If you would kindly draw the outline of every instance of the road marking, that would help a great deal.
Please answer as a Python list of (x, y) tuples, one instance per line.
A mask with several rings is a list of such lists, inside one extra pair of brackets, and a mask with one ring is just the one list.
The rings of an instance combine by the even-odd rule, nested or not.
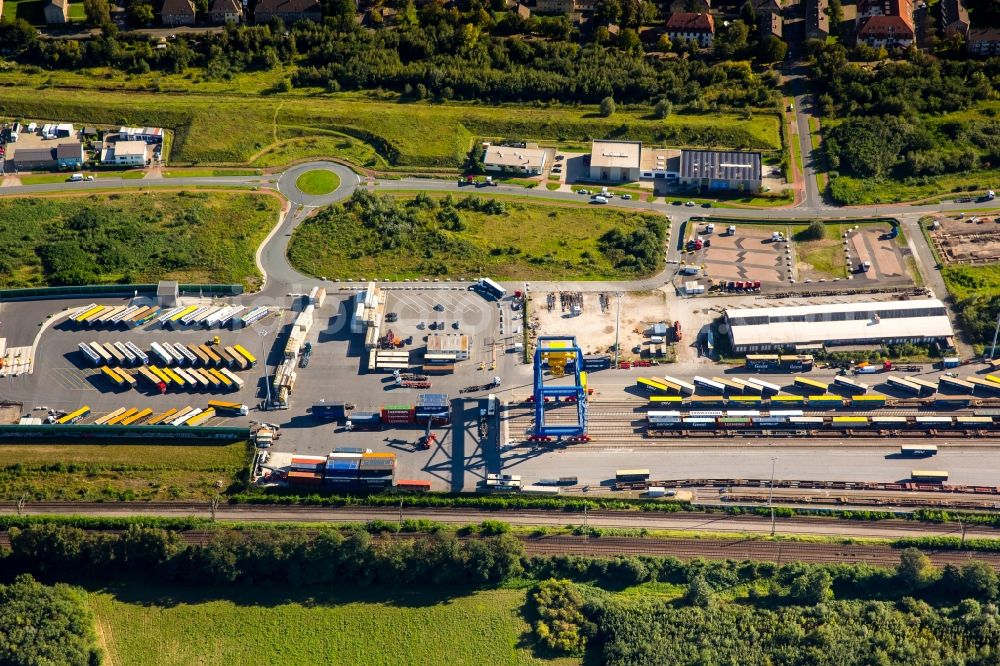
[(97, 392), (97, 389), (83, 376), (82, 372), (72, 367), (62, 367), (52, 369), (51, 374), (57, 381), (60, 385), (69, 390), (88, 391), (92, 391)]

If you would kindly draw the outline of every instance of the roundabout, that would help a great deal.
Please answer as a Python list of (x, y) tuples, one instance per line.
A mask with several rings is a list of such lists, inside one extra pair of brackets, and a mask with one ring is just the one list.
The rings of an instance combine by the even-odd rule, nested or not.
[(349, 196), (360, 183), (358, 175), (348, 167), (334, 162), (309, 162), (290, 168), (281, 174), (278, 180), (278, 190), (294, 205), (312, 208), (325, 206)]

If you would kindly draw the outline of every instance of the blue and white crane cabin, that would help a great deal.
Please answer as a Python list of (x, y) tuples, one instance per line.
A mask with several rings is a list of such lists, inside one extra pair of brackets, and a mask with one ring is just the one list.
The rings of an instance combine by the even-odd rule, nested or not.
[[(537, 339), (534, 357), (533, 399), (535, 404), (535, 420), (531, 440), (536, 441), (548, 441), (553, 438), (577, 441), (587, 441), (588, 414), (586, 380), (586, 375), (582, 370), (583, 353), (573, 336), (542, 336)], [(555, 404), (575, 403), (576, 423), (551, 424), (546, 422), (546, 404), (551, 398)], [(564, 377), (567, 371), (572, 371), (572, 384), (545, 385), (545, 368), (555, 377)]]

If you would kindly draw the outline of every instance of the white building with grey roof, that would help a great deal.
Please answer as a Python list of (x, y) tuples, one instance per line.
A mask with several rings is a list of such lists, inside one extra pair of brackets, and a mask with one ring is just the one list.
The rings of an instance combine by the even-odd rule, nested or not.
[(485, 151), (483, 161), (484, 168), (489, 171), (535, 175), (540, 174), (545, 166), (547, 155), (547, 150), (536, 148), (525, 148), (495, 145), (488, 145)]
[(725, 310), (725, 321), (733, 351), (739, 353), (789, 349), (818, 345), (828, 347), (849, 345), (913, 343), (921, 344), (941, 342), (950, 348), (954, 332), (944, 304), (938, 298), (897, 301), (848, 303), (782, 307), (734, 308)]
[(727, 191), (760, 192), (762, 177), (762, 167), (761, 154), (756, 152), (696, 150), (682, 150), (680, 162), (680, 184), (707, 190)]

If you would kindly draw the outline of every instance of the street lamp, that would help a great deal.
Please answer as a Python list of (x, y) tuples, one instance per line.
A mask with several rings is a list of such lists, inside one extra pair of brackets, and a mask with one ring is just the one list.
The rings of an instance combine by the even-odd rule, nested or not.
[(265, 409), (269, 408), (271, 403), (271, 396), (270, 385), (268, 379), (267, 365), (266, 360), (267, 356), (265, 344), (265, 340), (269, 332), (267, 329), (261, 329), (258, 329), (261, 343), (261, 351), (262, 369), (267, 398), (265, 405)]
[(620, 312), (622, 292), (616, 292), (617, 300), (616, 318), (615, 337), (615, 362), (614, 367), (618, 369), (620, 351), (619, 342)]

